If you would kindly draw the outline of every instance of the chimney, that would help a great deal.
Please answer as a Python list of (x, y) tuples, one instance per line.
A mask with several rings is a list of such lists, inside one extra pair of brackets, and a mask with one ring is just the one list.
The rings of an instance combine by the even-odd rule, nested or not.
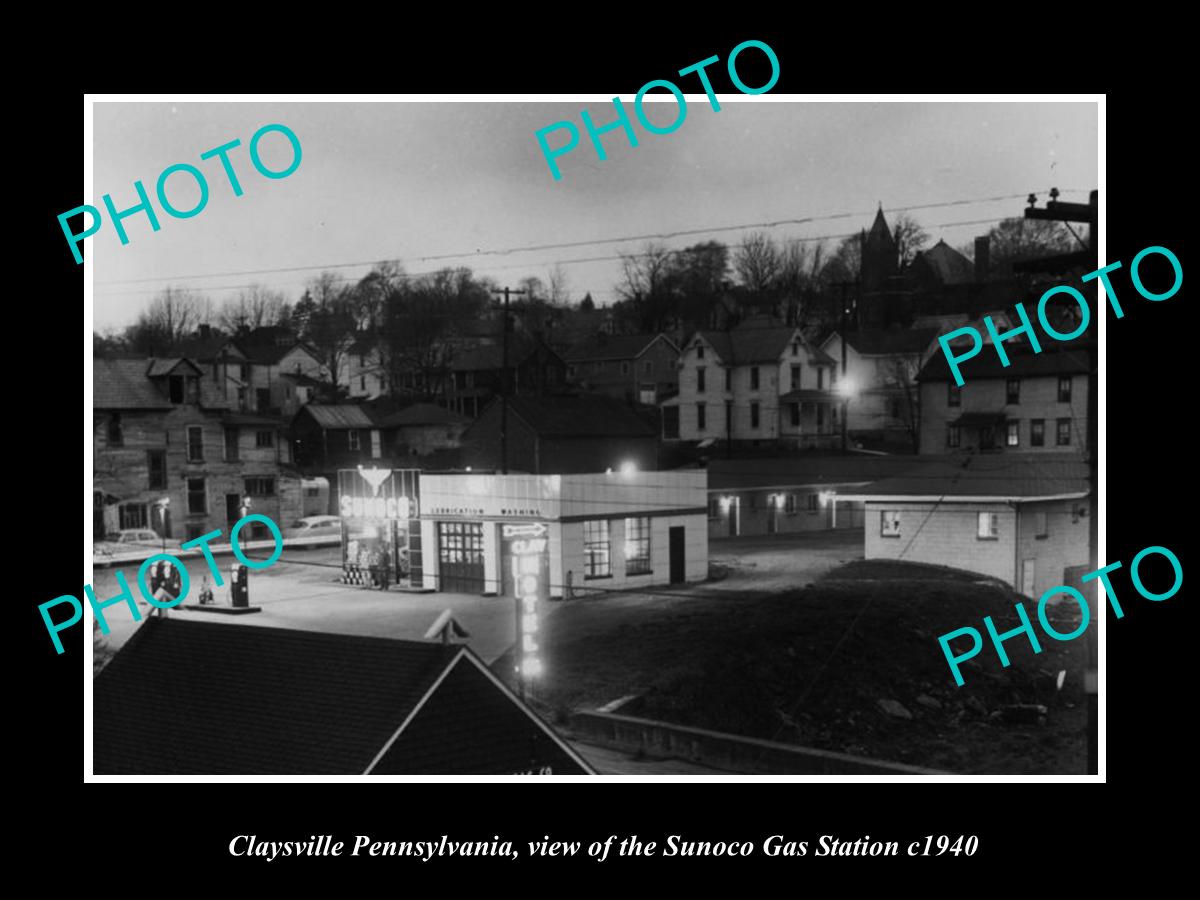
[(975, 281), (980, 282), (985, 280), (990, 268), (990, 239), (988, 235), (975, 237), (974, 245)]

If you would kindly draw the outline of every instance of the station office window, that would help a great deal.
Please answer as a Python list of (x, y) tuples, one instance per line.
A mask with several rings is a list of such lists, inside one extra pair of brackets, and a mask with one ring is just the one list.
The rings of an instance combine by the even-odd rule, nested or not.
[(1044, 446), (1045, 428), (1045, 419), (1032, 419), (1030, 423), (1030, 442), (1031, 446)]
[(709, 520), (717, 520), (719, 517), (719, 508), (720, 506), (718, 498), (710, 498), (708, 502), (708, 516)]
[(1006, 446), (1013, 447), (1019, 446), (1019, 420), (1011, 420), (1006, 423)]
[(900, 511), (890, 510), (883, 510), (881, 513), (881, 536), (899, 538), (901, 534), (901, 515)]
[(350, 429), (347, 433), (348, 437), (348, 449), (351, 451), (357, 451), (360, 449), (359, 434), (358, 430), (354, 429)]
[(625, 518), (625, 547), (626, 575), (651, 574), (650, 535), (650, 517)]
[(598, 578), (611, 576), (610, 540), (609, 520), (590, 520), (584, 522), (584, 578)]
[(814, 513), (818, 512), (818, 504), (819, 498), (817, 493), (810, 493), (807, 498), (807, 511), (810, 513)]
[(998, 538), (998, 514), (993, 512), (980, 512), (978, 515), (977, 538), (985, 540), (993, 540)]
[(1045, 539), (1048, 535), (1048, 517), (1045, 511), (1035, 513), (1035, 527), (1034, 529), (1035, 539)]
[(785, 506), (785, 511), (787, 515), (796, 515), (797, 511), (796, 495), (793, 493), (789, 493), (786, 495)]

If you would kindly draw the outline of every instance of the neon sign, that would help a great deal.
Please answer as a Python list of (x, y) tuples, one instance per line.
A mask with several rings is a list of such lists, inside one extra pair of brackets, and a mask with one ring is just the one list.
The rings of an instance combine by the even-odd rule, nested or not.
[(368, 497), (343, 495), (340, 499), (340, 513), (343, 518), (402, 519), (412, 519), (410, 498), (404, 496)]
[(502, 525), (502, 536), (510, 541), (510, 565), (516, 599), (519, 642), (519, 660), (517, 671), (523, 688), (527, 679), (538, 677), (543, 672), (540, 660), (538, 603), (542, 589), (542, 565), (548, 542), (545, 524)]

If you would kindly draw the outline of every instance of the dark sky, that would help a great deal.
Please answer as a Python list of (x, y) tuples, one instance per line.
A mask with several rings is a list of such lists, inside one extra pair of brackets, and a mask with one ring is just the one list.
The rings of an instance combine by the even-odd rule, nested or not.
[[(221, 302), (252, 282), (277, 287), (296, 299), (316, 269), (231, 276), (223, 273), (364, 262), (331, 270), (354, 280), (379, 259), (399, 258), (410, 273), (463, 264), (509, 285), (530, 274), (545, 279), (553, 262), (637, 250), (645, 241), (473, 257), (476, 251), (694, 229), (710, 231), (664, 242), (676, 248), (712, 238), (734, 244), (747, 232), (717, 230), (722, 226), (844, 213), (855, 215), (770, 229), (775, 237), (837, 236), (869, 226), (875, 210), (1010, 195), (1020, 198), (913, 211), (932, 236), (957, 246), (986, 231), (988, 224), (951, 224), (1020, 215), (1025, 194), (1058, 186), (1067, 200), (1082, 200), (1098, 183), (1098, 128), (1096, 103), (908, 103), (790, 102), (786, 97), (720, 97), (722, 109), (714, 113), (703, 94), (689, 97), (685, 123), (670, 135), (650, 135), (635, 124), (640, 145), (633, 149), (619, 130), (602, 137), (609, 159), (597, 160), (578, 114), (586, 107), (598, 125), (613, 120), (611, 102), (362, 102), (96, 102), (94, 111), (94, 206), (109, 192), (118, 210), (136, 204), (133, 181), (140, 178), (151, 196), (159, 173), (172, 163), (191, 162), (207, 174), (211, 192), (207, 208), (191, 219), (173, 219), (159, 211), (162, 229), (153, 233), (143, 214), (125, 221), (131, 243), (121, 246), (110, 223), (86, 242), (95, 266), (95, 328), (124, 327), (167, 283), (192, 287)], [(267, 180), (252, 169), (246, 147), (260, 125), (279, 122), (295, 130), (304, 149), (301, 167), (287, 179)], [(589, 291), (600, 305), (614, 301), (620, 263), (608, 260), (565, 265), (573, 296)], [(559, 160), (564, 178), (553, 180), (533, 132), (567, 118), (581, 130), (581, 145)], [(235, 198), (216, 160), (201, 162), (200, 153), (235, 138), (243, 143), (231, 156), (246, 193)], [(193, 205), (198, 193), (186, 175), (173, 175), (168, 196), (181, 209)], [(263, 158), (275, 168), (290, 160), (285, 139), (276, 134), (263, 141)], [(652, 111), (653, 122), (669, 123), (675, 102)], [(422, 260), (445, 254), (465, 254), (454, 259)]]

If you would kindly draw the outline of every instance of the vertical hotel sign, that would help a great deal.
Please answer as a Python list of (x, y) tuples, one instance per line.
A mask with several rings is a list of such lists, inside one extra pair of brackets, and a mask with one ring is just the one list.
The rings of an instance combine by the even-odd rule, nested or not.
[(357, 469), (344, 469), (338, 471), (338, 500), (342, 526), (343, 571), (345, 580), (355, 583), (418, 583), (421, 578), (421, 561), (419, 517), (419, 470), (366, 468), (360, 465)]
[(502, 524), (502, 537), (505, 547), (515, 604), (518, 645), (516, 670), (521, 690), (523, 696), (530, 681), (541, 675), (539, 602), (548, 597), (548, 527), (543, 523)]

